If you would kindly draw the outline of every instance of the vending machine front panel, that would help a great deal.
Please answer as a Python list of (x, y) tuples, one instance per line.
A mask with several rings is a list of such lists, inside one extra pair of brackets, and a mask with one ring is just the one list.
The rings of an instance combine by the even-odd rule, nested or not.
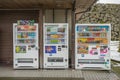
[(111, 37), (110, 33), (111, 35), (111, 28), (110, 24), (76, 24), (75, 29), (75, 68), (78, 69), (102, 69), (109, 70), (111, 69), (110, 64), (111, 64), (110, 61), (110, 53), (109, 46)]
[(14, 23), (13, 26), (13, 44), (14, 48), (13, 49), (14, 53), (13, 57), (14, 67), (13, 65), (14, 69), (38, 69), (39, 65), (39, 62), (38, 55), (39, 57), (38, 53), (39, 49), (38, 51), (38, 24), (36, 23), (33, 25), (19, 25), (16, 23)]
[(68, 68), (68, 48), (69, 50), (68, 43), (68, 24), (66, 23), (45, 23), (44, 26), (44, 51), (43, 49), (44, 53), (44, 68)]

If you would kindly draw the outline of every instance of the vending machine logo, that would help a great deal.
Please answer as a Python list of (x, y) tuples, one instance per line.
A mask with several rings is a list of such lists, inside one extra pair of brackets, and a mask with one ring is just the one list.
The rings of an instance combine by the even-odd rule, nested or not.
[(34, 25), (34, 22), (36, 21), (32, 20), (18, 20), (17, 23), (19, 25)]
[(56, 52), (56, 46), (45, 46), (45, 53), (55, 54)]

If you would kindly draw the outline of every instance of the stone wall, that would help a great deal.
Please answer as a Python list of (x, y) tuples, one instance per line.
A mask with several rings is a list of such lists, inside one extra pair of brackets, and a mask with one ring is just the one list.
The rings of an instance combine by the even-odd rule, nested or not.
[(111, 30), (111, 40), (119, 40), (120, 28), (120, 4), (97, 4), (93, 6), (89, 12), (87, 12), (81, 16), (77, 22), (78, 23), (100, 23), (101, 24), (106, 23), (110, 23), (112, 25)]

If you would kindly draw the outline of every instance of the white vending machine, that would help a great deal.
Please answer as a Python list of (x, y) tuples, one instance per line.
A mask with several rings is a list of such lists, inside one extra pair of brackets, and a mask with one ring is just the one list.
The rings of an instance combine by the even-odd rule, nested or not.
[(38, 56), (39, 58), (38, 51), (39, 51), (38, 46), (38, 24), (36, 23), (32, 25), (28, 24), (20, 24), (14, 23), (13, 26), (13, 52), (14, 52), (13, 56), (13, 60), (14, 64), (13, 65), (14, 69), (37, 69), (39, 68), (39, 64), (37, 63), (39, 63), (39, 59)]
[(75, 68), (78, 69), (96, 69), (105, 70), (109, 70), (111, 69), (110, 54), (110, 48), (111, 32), (111, 25), (109, 24), (76, 24), (75, 29)]
[(44, 26), (44, 51), (43, 49), (44, 53), (43, 51), (44, 55), (44, 68), (58, 68), (56, 69), (63, 68), (61, 69), (65, 68), (68, 68), (68, 60), (69, 62), (68, 57), (68, 48), (69, 50), (68, 41), (68, 24), (66, 23), (45, 23)]

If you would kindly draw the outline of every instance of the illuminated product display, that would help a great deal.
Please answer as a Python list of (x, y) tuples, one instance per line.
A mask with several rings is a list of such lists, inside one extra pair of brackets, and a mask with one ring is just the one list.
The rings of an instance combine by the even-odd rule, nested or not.
[(111, 68), (110, 63), (111, 65), (110, 58), (110, 53), (109, 46), (111, 38), (111, 25), (109, 24), (76, 24), (75, 29), (75, 68), (78, 69), (88, 69), (86, 68), (92, 69), (96, 69), (94, 68), (101, 69), (110, 70)]
[(14, 69), (38, 69), (39, 65), (38, 62), (39, 64), (38, 53), (38, 24), (36, 23), (32, 25), (24, 24), (25, 25), (21, 24), (14, 23), (13, 26), (13, 44), (14, 48), (13, 49), (14, 53), (13, 57), (14, 67), (13, 65)]
[(45, 23), (44, 26), (44, 51), (43, 49), (44, 53), (43, 51), (44, 55), (44, 68), (68, 68), (68, 48), (69, 50), (68, 43), (68, 24), (66, 23)]

